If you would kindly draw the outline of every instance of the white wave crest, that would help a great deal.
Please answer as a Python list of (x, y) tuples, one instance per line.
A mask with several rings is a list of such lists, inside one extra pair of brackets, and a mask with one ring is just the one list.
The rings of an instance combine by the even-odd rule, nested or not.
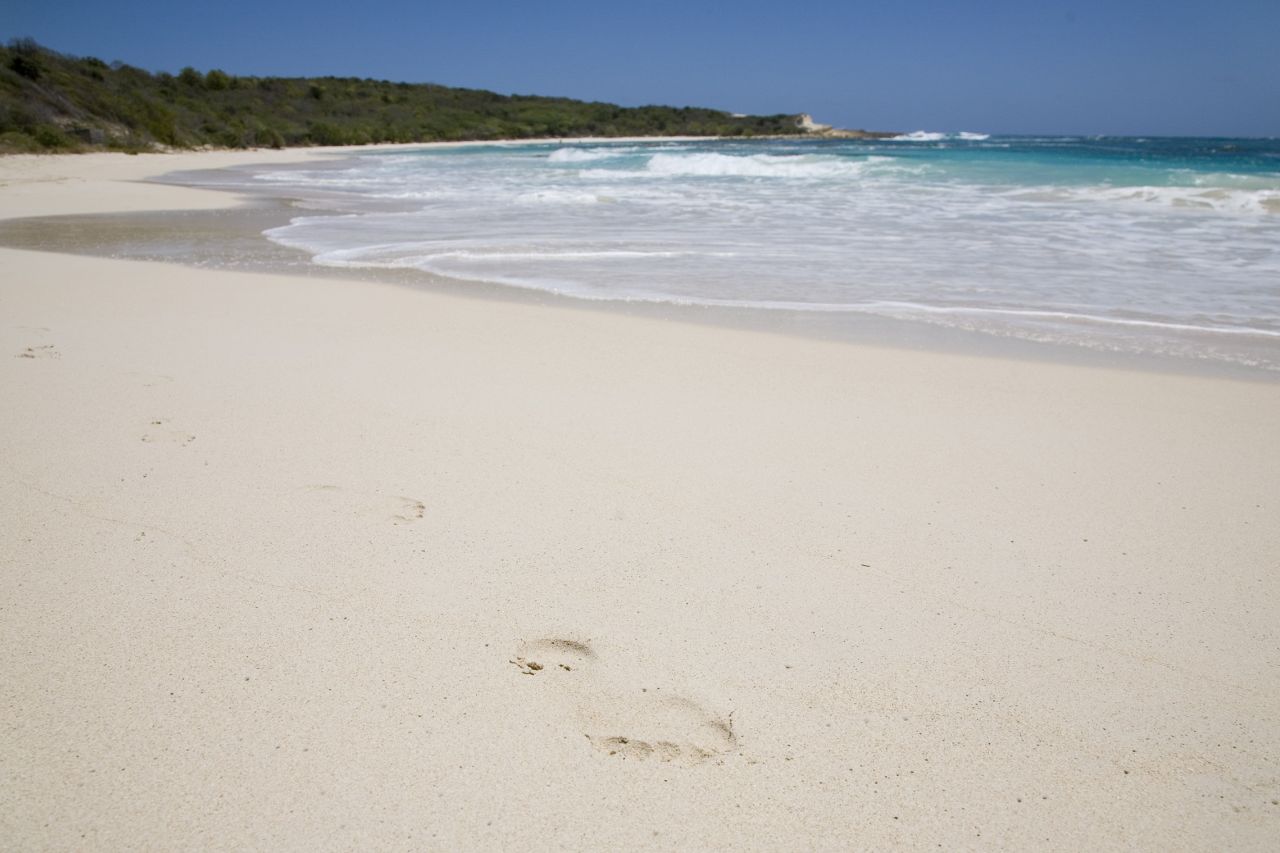
[(790, 156), (766, 155), (734, 156), (717, 153), (655, 154), (646, 166), (648, 174), (666, 176), (752, 177), (824, 179), (855, 176), (861, 173), (866, 161), (854, 161), (838, 158), (807, 155)]
[(934, 132), (921, 130), (892, 137), (887, 141), (928, 142), (952, 140), (971, 141), (982, 141), (990, 138), (990, 134), (962, 131), (955, 133)]
[(1105, 186), (1031, 188), (1008, 194), (1008, 197), (1026, 201), (1106, 203), (1136, 205), (1155, 205), (1176, 209), (1214, 211), (1222, 213), (1249, 214), (1280, 214), (1280, 189), (1241, 189), (1225, 187), (1175, 186)]
[(552, 152), (548, 156), (548, 161), (554, 163), (574, 163), (591, 162), (620, 157), (632, 153), (635, 149), (603, 148), (592, 149), (588, 148), (566, 147)]
[(267, 183), (292, 184), (302, 184), (327, 188), (356, 188), (377, 187), (384, 184), (385, 180), (379, 176), (365, 174), (356, 169), (326, 170), (315, 171), (291, 170), (259, 173), (252, 176), (252, 180)]
[(610, 199), (593, 193), (555, 189), (544, 189), (515, 195), (512, 200), (517, 204), (540, 205), (580, 205), (601, 203)]
[(938, 132), (929, 132), (921, 130), (892, 137), (887, 141), (908, 141), (912, 142), (935, 141), (940, 141), (946, 138), (946, 134)]

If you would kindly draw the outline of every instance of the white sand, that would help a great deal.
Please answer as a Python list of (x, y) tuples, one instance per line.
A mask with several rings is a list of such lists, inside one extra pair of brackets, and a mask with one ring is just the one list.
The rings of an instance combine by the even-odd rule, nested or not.
[[(732, 848), (1275, 849), (1280, 831), (1280, 385), (879, 349), (513, 302), (472, 300), (381, 285), (0, 250), (0, 847), (7, 849), (506, 849)], [(298, 151), (129, 157), (113, 155), (0, 159), (0, 215), (208, 206), (234, 201), (216, 193), (120, 182), (176, 169), (311, 156)]]

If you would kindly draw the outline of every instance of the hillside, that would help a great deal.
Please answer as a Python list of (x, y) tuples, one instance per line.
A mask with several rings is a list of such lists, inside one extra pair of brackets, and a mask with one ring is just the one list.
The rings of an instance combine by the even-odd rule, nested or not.
[(74, 150), (108, 148), (138, 151), (158, 147), (264, 147), (575, 136), (709, 135), (738, 136), (805, 134), (795, 115), (739, 116), (711, 109), (650, 106), (632, 108), (560, 98), (497, 94), (489, 91), (352, 78), (237, 77), (216, 69), (203, 73), (187, 67), (177, 74), (153, 73), (121, 63), (63, 55), (24, 38), (0, 48), (0, 152)]

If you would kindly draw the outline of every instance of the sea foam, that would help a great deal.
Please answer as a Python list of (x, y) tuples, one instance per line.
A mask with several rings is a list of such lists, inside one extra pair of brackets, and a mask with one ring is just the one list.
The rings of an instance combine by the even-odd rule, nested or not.
[(591, 162), (616, 158), (630, 153), (635, 149), (621, 148), (602, 148), (588, 149), (572, 147), (565, 147), (551, 152), (547, 158), (550, 163), (574, 163)]
[(650, 158), (646, 167), (648, 172), (655, 175), (693, 177), (751, 177), (809, 179), (825, 179), (858, 175), (863, 169), (865, 163), (838, 158), (804, 155), (783, 156), (764, 154), (745, 156), (734, 156), (718, 153), (696, 153), (692, 154), (657, 154)]
[(972, 141), (984, 141), (990, 138), (989, 134), (964, 131), (952, 133), (925, 131), (922, 130), (891, 137), (889, 141), (929, 142), (949, 140)]

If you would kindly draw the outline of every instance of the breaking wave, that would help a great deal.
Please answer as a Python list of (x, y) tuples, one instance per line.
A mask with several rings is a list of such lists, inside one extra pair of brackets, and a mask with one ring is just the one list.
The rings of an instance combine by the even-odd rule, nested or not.
[(969, 141), (984, 141), (990, 138), (989, 134), (962, 131), (953, 133), (924, 131), (922, 130), (891, 137), (889, 141), (928, 142), (952, 140)]
[(746, 156), (727, 155), (718, 153), (698, 153), (694, 154), (655, 154), (648, 162), (646, 169), (650, 174), (669, 176), (700, 177), (746, 177), (824, 179), (859, 175), (865, 167), (865, 161), (857, 161), (841, 158), (810, 155), (777, 155), (761, 154)]

